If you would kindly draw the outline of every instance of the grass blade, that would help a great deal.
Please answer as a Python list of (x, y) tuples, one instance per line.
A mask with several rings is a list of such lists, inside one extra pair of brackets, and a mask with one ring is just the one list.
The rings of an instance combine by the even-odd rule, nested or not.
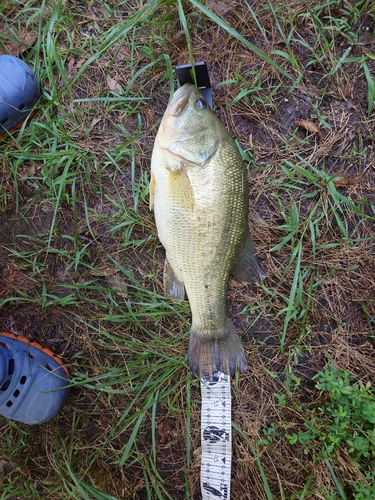
[(182, 4), (182, 0), (177, 0), (178, 11), (181, 24), (185, 34), (188, 50), (190, 63), (192, 67), (191, 71), (196, 88), (197, 86), (197, 82), (194, 64), (195, 63), (192, 46), (189, 30), (186, 18)]
[(294, 82), (295, 81), (295, 77), (291, 75), (281, 67), (267, 55), (255, 45), (242, 36), (222, 19), (207, 8), (197, 0), (188, 0), (193, 5), (210, 19), (223, 29), (229, 34), (238, 40), (248, 48), (256, 54), (263, 60), (269, 64), (278, 72), (289, 79)]

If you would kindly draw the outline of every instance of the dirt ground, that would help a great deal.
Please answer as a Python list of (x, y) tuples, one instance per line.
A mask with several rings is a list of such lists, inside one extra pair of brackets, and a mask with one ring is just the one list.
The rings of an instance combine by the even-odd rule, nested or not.
[[(142, 2), (121, 3), (106, 10), (100, 2), (85, 4), (71, 0), (61, 3), (61, 10), (74, 21), (74, 34), (57, 25), (59, 49), (64, 58), (66, 80), (55, 65), (53, 72), (60, 103), (50, 103), (51, 81), (45, 72), (41, 82), (45, 92), (34, 118), (33, 133), (47, 134), (41, 125), (53, 118), (61, 134), (54, 167), (44, 156), (51, 144), (21, 138), (0, 142), (0, 330), (22, 334), (57, 353), (69, 367), (75, 383), (69, 402), (56, 420), (31, 430), (0, 420), (1, 433), (12, 435), (12, 445), (1, 445), (7, 479), (16, 489), (35, 482), (33, 495), (4, 498), (81, 498), (72, 476), (116, 498), (154, 499), (144, 478), (144, 462), (131, 456), (123, 467), (118, 463), (133, 430), (111, 431), (114, 421), (119, 422), (134, 395), (101, 392), (99, 376), (123, 366), (133, 353), (141, 353), (148, 331), (159, 332), (164, 344), (149, 340), (155, 361), (165, 355), (176, 358), (181, 365), (167, 385), (177, 387), (156, 405), (156, 444), (152, 438), (151, 409), (141, 426), (136, 447), (138, 458), (156, 448), (158, 481), (164, 482), (165, 498), (186, 499), (186, 481), (193, 499), (199, 499), (199, 384), (191, 382), (191, 462), (187, 466), (186, 357), (190, 315), (187, 304), (170, 311), (161, 299), (163, 258), (147, 196), (149, 164), (157, 125), (167, 105), (170, 91), (163, 54), (167, 54), (172, 66), (189, 62), (188, 48), (181, 30), (176, 6), (163, 1), (151, 21), (133, 29), (123, 40), (122, 53), (115, 43), (74, 80), (82, 65), (91, 55), (78, 47), (134, 14)], [(232, 278), (228, 300), (229, 313), (244, 342), (250, 369), (236, 380), (233, 395), (233, 422), (243, 433), (233, 430), (232, 499), (267, 499), (257, 460), (261, 462), (273, 498), (281, 498), (280, 483), (286, 498), (334, 498), (334, 481), (323, 461), (316, 461), (304, 449), (292, 446), (283, 436), (303, 428), (304, 414), (323, 402), (312, 377), (330, 362), (351, 373), (356, 381), (373, 382), (375, 370), (375, 245), (375, 158), (374, 111), (368, 117), (368, 86), (359, 63), (341, 65), (330, 75), (333, 63), (328, 57), (312, 62), (312, 51), (297, 40), (304, 40), (310, 48), (319, 34), (306, 11), (320, 5), (320, 1), (272, 1), (274, 8), (288, 11), (279, 22), (296, 28), (287, 48), (267, 2), (250, 2), (264, 33), (260, 31), (245, 2), (207, 1), (203, 4), (268, 55), (274, 51), (274, 60), (297, 79), (298, 72), (279, 52), (289, 50), (305, 70), (300, 82), (289, 80), (186, 1), (194, 58), (208, 63), (216, 112), (245, 153), (249, 172), (250, 228), (267, 279), (260, 285), (243, 285)], [(338, 62), (351, 45), (350, 58), (375, 53), (375, 16), (370, 5), (352, 28), (358, 44), (335, 32), (330, 49)], [(138, 70), (155, 61), (132, 85), (132, 96), (146, 96), (133, 114), (124, 112), (122, 104), (77, 102), (73, 100), (111, 95), (109, 76), (124, 90), (134, 75), (133, 59)], [(296, 265), (289, 261), (299, 239), (303, 241), (301, 264), (302, 297), (288, 325), (283, 353), (279, 345)], [(75, 178), (57, 206), (54, 180), (64, 172), (64, 133), (76, 150)], [(347, 499), (355, 497), (347, 478), (360, 478), (342, 448), (336, 453), (336, 474), (345, 484)], [(3, 12), (2, 25), (22, 33), (27, 17), (20, 15), (21, 5), (11, 3)], [(275, 249), (287, 232), (281, 229), (295, 206), (300, 216), (295, 236), (281, 248)], [(327, 7), (315, 10), (320, 21), (328, 15), (339, 17), (347, 2), (327, 2)], [(333, 178), (335, 191), (361, 210), (333, 203), (327, 180)], [(306, 222), (314, 209), (319, 216), (314, 247)], [(289, 167), (288, 161), (322, 174), (314, 180)], [(131, 309), (135, 319), (124, 324), (120, 314)], [(130, 291), (134, 276), (144, 296)], [(126, 391), (126, 383), (117, 379), (113, 388)], [(366, 60), (375, 81), (375, 59)], [(298, 497), (310, 478), (314, 478), (306, 495)], [(120, 150), (130, 137), (132, 151)], [(155, 311), (149, 315), (153, 302), (146, 293), (154, 294)], [(256, 89), (238, 99), (240, 90)], [(281, 407), (274, 394), (286, 397)], [(85, 489), (87, 498), (108, 498), (94, 495)], [(263, 438), (275, 431), (266, 446)], [(164, 308), (158, 317), (156, 303)], [(144, 49), (152, 46), (152, 56)]]

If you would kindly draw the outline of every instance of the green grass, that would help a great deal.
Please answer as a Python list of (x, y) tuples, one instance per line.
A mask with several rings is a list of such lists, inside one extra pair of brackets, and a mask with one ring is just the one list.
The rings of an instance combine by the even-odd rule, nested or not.
[[(199, 385), (188, 373), (186, 356), (190, 318), (188, 302), (175, 305), (162, 295), (163, 254), (148, 203), (150, 157), (158, 123), (177, 84), (172, 73), (174, 65), (205, 60), (210, 70), (217, 113), (236, 140), (248, 169), (251, 231), (268, 277), (261, 285), (245, 287), (231, 280), (228, 305), (239, 332), (244, 336), (250, 371), (236, 377), (233, 387), (233, 498), (286, 499), (370, 499), (374, 480), (369, 462), (373, 457), (373, 422), (366, 412), (373, 412), (373, 354), (375, 305), (373, 295), (375, 205), (373, 192), (375, 72), (372, 1), (351, 2), (335, 0), (294, 2), (288, 9), (279, 1), (238, 2), (234, 11), (229, 2), (170, 1), (70, 2), (29, 2), (0, 5), (0, 49), (6, 52), (31, 32), (33, 40), (22, 55), (41, 80), (43, 94), (34, 116), (20, 130), (0, 143), (0, 213), (1, 329), (18, 332), (53, 349), (65, 360), (72, 374), (72, 394), (62, 413), (48, 424), (33, 428), (0, 419), (0, 500), (24, 495), (31, 499), (191, 499), (197, 493), (200, 473)], [(320, 126), (321, 138), (294, 124), (296, 117)], [(183, 27), (187, 43), (172, 38)]]
[(316, 387), (326, 399), (321, 407), (313, 409), (309, 417), (304, 420), (304, 429), (292, 434), (284, 434), (292, 445), (299, 443), (306, 451), (311, 453), (314, 461), (323, 458), (333, 477), (339, 493), (343, 500), (347, 498), (343, 488), (334, 471), (332, 464), (336, 459), (336, 452), (340, 447), (345, 449), (357, 465), (360, 481), (356, 482), (352, 481), (353, 498), (358, 499), (371, 498), (374, 493), (375, 476), (372, 466), (375, 454), (375, 394), (370, 382), (351, 384), (351, 377), (348, 372), (337, 369), (333, 364), (319, 373), (313, 378), (317, 380)]

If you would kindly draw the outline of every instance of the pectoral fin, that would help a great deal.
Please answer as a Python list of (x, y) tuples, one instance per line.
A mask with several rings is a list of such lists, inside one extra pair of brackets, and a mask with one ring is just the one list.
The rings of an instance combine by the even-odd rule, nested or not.
[(194, 207), (194, 192), (185, 168), (181, 168), (183, 169), (173, 171), (169, 173), (168, 180), (168, 194), (174, 205), (186, 211), (193, 211)]
[(155, 179), (152, 173), (151, 176), (149, 191), (149, 209), (153, 211), (154, 205), (155, 185)]
[(235, 265), (232, 270), (232, 274), (239, 280), (242, 282), (258, 282), (264, 279), (265, 276), (261, 269), (253, 242), (249, 232), (248, 234), (242, 251), (241, 252)]
[(165, 295), (171, 298), (174, 302), (178, 302), (184, 299), (185, 295), (185, 289), (184, 285), (177, 277), (169, 263), (167, 258), (165, 259), (163, 277), (164, 289)]

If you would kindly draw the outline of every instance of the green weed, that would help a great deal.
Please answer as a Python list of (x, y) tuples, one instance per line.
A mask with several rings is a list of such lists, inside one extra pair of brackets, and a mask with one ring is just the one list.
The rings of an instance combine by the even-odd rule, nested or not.
[(325, 370), (319, 372), (315, 375), (316, 387), (324, 398), (324, 402), (318, 408), (313, 410), (310, 415), (304, 422), (304, 429), (292, 434), (284, 434), (290, 444), (299, 445), (304, 449), (312, 453), (315, 460), (323, 459), (335, 480), (342, 498), (347, 498), (335, 474), (331, 461), (335, 462), (336, 453), (340, 448), (344, 448), (356, 463), (361, 475), (367, 481), (352, 485), (355, 499), (363, 498), (373, 487), (375, 479), (372, 466), (375, 455), (375, 393), (369, 381), (365, 385), (361, 382), (352, 383), (352, 376), (346, 371), (337, 369), (334, 365), (330, 364)]

